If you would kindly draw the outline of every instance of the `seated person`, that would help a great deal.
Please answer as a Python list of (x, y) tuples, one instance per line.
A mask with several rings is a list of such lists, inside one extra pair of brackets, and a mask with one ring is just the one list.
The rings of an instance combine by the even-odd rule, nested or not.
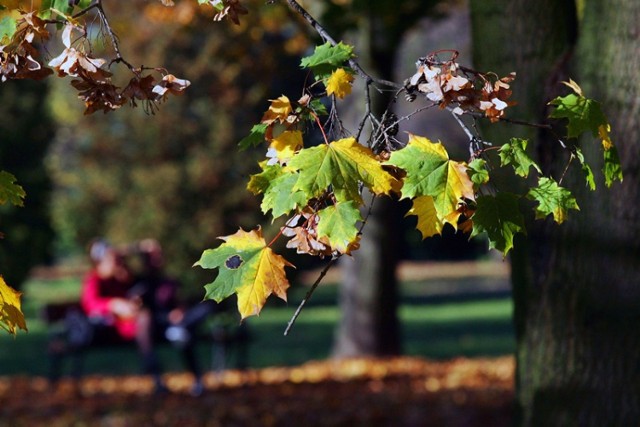
[[(197, 395), (202, 393), (201, 371), (197, 363), (195, 352), (195, 329), (213, 309), (213, 304), (204, 303), (187, 310), (179, 306), (177, 297), (178, 283), (164, 275), (162, 268), (164, 263), (160, 246), (156, 240), (148, 239), (122, 249), (118, 250), (101, 241), (97, 241), (91, 246), (90, 254), (94, 267), (87, 275), (83, 283), (81, 304), (95, 332), (103, 334), (115, 331), (121, 339), (135, 340), (141, 357), (144, 372), (153, 375), (157, 392), (166, 391), (160, 376), (161, 370), (153, 344), (164, 336), (181, 348), (186, 364), (196, 379), (191, 393)], [(125, 255), (137, 255), (141, 257), (142, 265), (142, 272), (136, 278), (125, 262)]]

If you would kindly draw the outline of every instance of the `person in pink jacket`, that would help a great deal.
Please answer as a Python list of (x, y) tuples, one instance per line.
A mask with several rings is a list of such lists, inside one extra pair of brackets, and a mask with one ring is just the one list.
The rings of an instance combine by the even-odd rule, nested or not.
[(96, 241), (90, 247), (90, 257), (94, 267), (88, 272), (83, 281), (81, 296), (81, 305), (86, 315), (92, 323), (107, 327), (112, 326), (119, 336), (126, 340), (135, 340), (137, 332), (137, 319), (139, 308), (136, 303), (128, 298), (128, 293), (134, 283), (134, 278), (125, 262), (124, 257), (112, 247), (102, 241)]
[(88, 272), (83, 281), (81, 295), (81, 306), (91, 326), (93, 340), (96, 334), (101, 335), (103, 339), (109, 340), (115, 332), (120, 339), (129, 340), (135, 340), (141, 360), (144, 373), (153, 375), (156, 392), (167, 392), (161, 378), (161, 370), (154, 347), (152, 317), (149, 309), (143, 305), (141, 299), (131, 294), (137, 281), (125, 261), (125, 253), (116, 249), (103, 241), (98, 240), (91, 245), (89, 254), (94, 267)]

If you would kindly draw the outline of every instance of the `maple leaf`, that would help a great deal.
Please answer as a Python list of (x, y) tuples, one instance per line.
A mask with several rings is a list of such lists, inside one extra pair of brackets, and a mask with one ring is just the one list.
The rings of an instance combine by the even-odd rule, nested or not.
[(27, 329), (26, 323), (22, 312), (20, 299), (21, 293), (14, 290), (14, 289), (7, 285), (2, 276), (0, 276), (0, 326), (15, 336), (18, 327), (26, 331)]
[(287, 162), (303, 145), (302, 131), (284, 131), (279, 136), (275, 137), (271, 140), (270, 149), (274, 153), (274, 157), (278, 159), (282, 163)]
[(568, 189), (559, 186), (552, 178), (541, 177), (538, 182), (538, 186), (530, 189), (527, 194), (527, 198), (538, 202), (536, 209), (536, 219), (542, 219), (551, 214), (556, 222), (560, 225), (567, 218), (569, 209), (579, 210), (576, 200)]
[(341, 67), (345, 62), (354, 57), (352, 46), (344, 44), (340, 42), (336, 45), (327, 42), (324, 44), (316, 47), (312, 55), (302, 59), (301, 64), (301, 68), (308, 68), (312, 70), (317, 79), (323, 79), (329, 76), (335, 70)]
[(477, 236), (482, 233), (486, 233), (489, 241), (489, 247), (494, 248), (501, 252), (506, 256), (509, 250), (513, 248), (513, 241), (515, 233), (525, 232), (524, 218), (519, 208), (518, 204), (519, 196), (511, 193), (502, 192), (492, 196), (479, 196), (476, 202), (476, 210), (472, 218), (473, 226), (471, 237)]
[(406, 176), (402, 190), (402, 198), (412, 198), (418, 196), (432, 196), (439, 219), (444, 222), (448, 222), (456, 228), (459, 214), (456, 214), (460, 199), (474, 200), (473, 183), (467, 173), (467, 163), (449, 160), (448, 154), (441, 143), (433, 143), (427, 138), (410, 134), (409, 141), (405, 147), (392, 153), (387, 163), (394, 165), (406, 171)]
[(290, 161), (288, 165), (292, 168), (299, 171), (299, 178), (293, 190), (303, 190), (308, 198), (318, 197), (331, 185), (339, 202), (353, 200), (358, 204), (362, 203), (359, 188), (360, 181), (376, 195), (388, 194), (394, 189), (398, 187), (399, 183), (393, 176), (383, 169), (382, 165), (377, 161), (370, 149), (359, 144), (355, 138), (351, 137), (309, 148), (300, 150)]
[[(548, 116), (554, 118), (566, 118), (568, 122), (568, 138), (577, 138), (582, 132), (590, 132), (595, 137), (600, 139), (603, 150), (605, 183), (609, 188), (615, 180), (623, 181), (622, 171), (617, 152), (610, 136), (610, 125), (598, 102), (585, 97), (579, 85), (571, 80), (563, 83), (575, 92), (564, 97), (557, 97), (548, 104), (557, 107)], [(584, 170), (585, 162), (581, 161)]]
[(245, 150), (251, 147), (257, 146), (265, 141), (265, 135), (268, 127), (268, 123), (261, 123), (253, 126), (251, 130), (249, 135), (242, 139), (238, 144), (240, 150)]
[(327, 237), (331, 247), (342, 253), (347, 253), (351, 245), (357, 241), (358, 235), (357, 222), (362, 220), (361, 212), (352, 200), (347, 202), (340, 202), (335, 205), (324, 208), (318, 212), (319, 221), (317, 228), (318, 238)]
[(288, 213), (292, 210), (307, 205), (308, 199), (303, 191), (297, 190), (293, 190), (299, 176), (297, 172), (293, 171), (289, 168), (285, 168), (278, 164), (274, 165), (268, 165), (266, 161), (259, 164), (264, 170), (259, 174), (252, 175), (246, 188), (254, 194), (264, 194), (261, 206), (262, 212), (266, 214), (271, 210), (274, 218)]
[(286, 292), (289, 286), (284, 269), (293, 265), (267, 247), (259, 227), (248, 232), (241, 229), (233, 235), (220, 237), (225, 242), (215, 249), (208, 249), (204, 251), (199, 261), (193, 265), (208, 269), (218, 269), (218, 274), (215, 280), (205, 286), (206, 292), (205, 299), (212, 299), (219, 302), (236, 293), (238, 310), (243, 319), (249, 316), (259, 314), (268, 297), (273, 293), (283, 300), (287, 300)]
[(580, 87), (574, 81), (570, 80), (570, 83), (564, 83), (576, 92), (563, 97), (557, 97), (548, 103), (556, 107), (549, 115), (550, 118), (566, 118), (568, 121), (567, 132), (567, 137), (572, 138), (577, 138), (582, 132), (591, 132), (594, 136), (598, 137), (600, 126), (607, 126), (608, 122), (601, 108), (600, 104), (596, 101), (585, 97)]
[(432, 236), (441, 234), (443, 226), (443, 222), (438, 216), (435, 206), (433, 197), (429, 196), (420, 196), (413, 199), (413, 204), (411, 209), (407, 212), (406, 216), (413, 215), (417, 216), (418, 219), (416, 227), (421, 233), (423, 239), (425, 239)]
[(11, 39), (16, 31), (17, 27), (17, 22), (13, 17), (9, 16), (4, 16), (0, 22), (0, 42), (4, 42), (6, 40)]
[(24, 189), (19, 185), (15, 183), (16, 179), (14, 175), (5, 171), (0, 171), (0, 204), (10, 203), (17, 206), (23, 206), (23, 201), (26, 195)]
[(351, 93), (352, 85), (354, 78), (352, 74), (348, 73), (342, 68), (338, 68), (337, 70), (333, 71), (331, 75), (327, 80), (326, 89), (327, 87), (327, 95), (334, 95), (341, 100)]
[(603, 171), (605, 178), (605, 183), (607, 187), (611, 187), (611, 186), (615, 180), (622, 182), (623, 178), (622, 169), (618, 155), (616, 147), (612, 147), (609, 149), (604, 151), (604, 164)]
[(516, 174), (522, 177), (527, 177), (532, 166), (538, 173), (542, 173), (540, 168), (531, 157), (527, 154), (526, 149), (529, 140), (517, 138), (512, 138), (509, 143), (503, 145), (499, 150), (499, 154), (501, 161), (501, 166), (512, 164)]
[(291, 102), (287, 96), (283, 95), (278, 98), (274, 100), (270, 100), (271, 104), (267, 111), (264, 114), (261, 120), (261, 123), (271, 124), (277, 121), (284, 123), (287, 119), (292, 110)]
[[(573, 147), (575, 157), (577, 158), (581, 165), (581, 169), (585, 177), (586, 183), (590, 190), (593, 191), (596, 189), (595, 177), (590, 166), (586, 162), (584, 156), (582, 152), (578, 147)], [(606, 169), (606, 163), (605, 166)]]
[(476, 158), (468, 164), (467, 172), (469, 177), (473, 183), (477, 185), (481, 185), (489, 182), (489, 175), (486, 164), (486, 161), (482, 159)]

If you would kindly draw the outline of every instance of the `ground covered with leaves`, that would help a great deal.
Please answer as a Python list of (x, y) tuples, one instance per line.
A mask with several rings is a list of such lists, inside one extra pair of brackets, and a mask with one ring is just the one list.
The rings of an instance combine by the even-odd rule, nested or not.
[(76, 383), (64, 379), (54, 387), (39, 377), (0, 377), (0, 425), (23, 426), (46, 425), (50, 427), (80, 425), (125, 426), (169, 425), (184, 426), (342, 426), (508, 426), (511, 422), (514, 361), (509, 357), (490, 359), (457, 359), (439, 362), (407, 357), (383, 360), (355, 359), (336, 361), (312, 362), (296, 367), (210, 373), (205, 378), (206, 392), (197, 398), (189, 394), (191, 379), (188, 374), (169, 374), (165, 377), (170, 394), (154, 395), (151, 380), (144, 377), (89, 376)]

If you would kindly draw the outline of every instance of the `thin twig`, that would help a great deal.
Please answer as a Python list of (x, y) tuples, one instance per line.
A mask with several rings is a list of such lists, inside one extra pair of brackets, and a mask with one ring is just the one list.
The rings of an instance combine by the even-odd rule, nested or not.
[[(292, 317), (288, 323), (284, 332), (284, 336), (288, 335), (293, 326), (306, 304), (311, 298), (316, 289), (331, 267), (342, 257), (343, 253), (336, 253), (327, 264), (320, 273), (318, 277), (298, 306)], [(361, 224), (357, 235), (361, 236), (364, 228), (372, 212), (375, 199), (375, 195), (369, 205), (367, 213)]]
[(315, 290), (330, 269), (336, 261), (340, 258), (342, 254), (334, 255), (321, 272), (319, 276), (309, 290), (297, 308), (294, 314), (288, 323), (286, 328), (283, 335), (287, 336), (301, 312), (306, 303), (309, 301)]
[(95, 7), (97, 8), (100, 19), (111, 41), (112, 46), (114, 50), (116, 58), (110, 62), (119, 62), (125, 64), (134, 74), (138, 74), (136, 68), (127, 61), (125, 60), (120, 51), (119, 46), (118, 38), (117, 36), (111, 27), (106, 15), (102, 4), (102, 0), (96, 0)]

